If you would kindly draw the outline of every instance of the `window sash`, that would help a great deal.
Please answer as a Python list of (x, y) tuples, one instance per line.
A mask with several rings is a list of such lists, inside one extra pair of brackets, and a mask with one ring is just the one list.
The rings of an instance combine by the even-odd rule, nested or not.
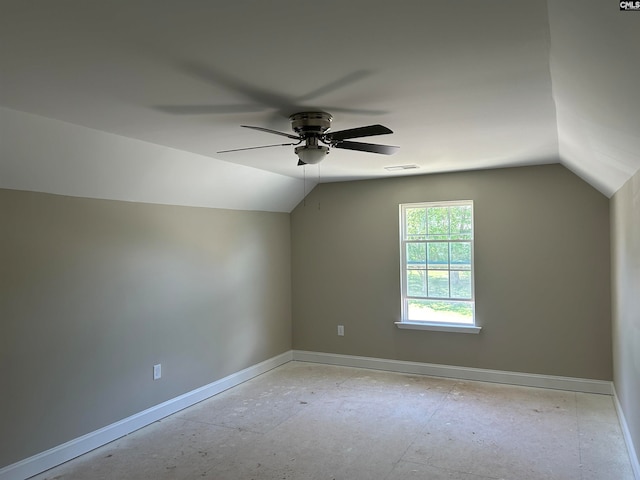
[[(452, 301), (474, 301), (473, 251), (473, 241), (468, 240), (462, 241), (450, 241), (438, 240), (436, 241), (406, 241), (402, 242), (402, 250), (404, 254), (402, 261), (404, 280), (403, 296), (407, 298), (418, 299), (449, 300)], [(430, 272), (446, 273), (449, 295), (447, 296), (429, 294), (429, 285), (428, 281)], [(455, 276), (461, 273), (469, 273), (470, 292), (468, 296), (452, 296), (452, 282), (455, 282)], [(409, 281), (410, 272), (423, 272), (425, 276), (427, 294), (423, 295), (410, 294)], [(411, 267), (412, 262), (407, 260), (407, 245), (425, 245), (427, 253), (425, 257), (425, 261), (418, 266)], [(448, 261), (444, 264), (437, 262), (430, 262), (428, 255), (428, 246), (432, 244), (448, 245)], [(469, 263), (460, 263), (452, 261), (451, 248), (451, 244), (462, 243), (469, 245)], [(440, 265), (434, 268), (433, 265)]]

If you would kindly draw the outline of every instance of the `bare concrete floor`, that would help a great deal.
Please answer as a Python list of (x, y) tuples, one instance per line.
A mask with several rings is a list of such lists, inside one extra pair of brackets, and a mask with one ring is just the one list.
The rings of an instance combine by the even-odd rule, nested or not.
[(347, 480), (449, 479), (472, 480), (492, 479), (633, 480), (632, 470), (611, 396), (606, 396), (410, 375), (297, 362), (289, 363), (34, 478), (39, 480), (138, 479), (252, 479), (279, 480), (298, 479)]

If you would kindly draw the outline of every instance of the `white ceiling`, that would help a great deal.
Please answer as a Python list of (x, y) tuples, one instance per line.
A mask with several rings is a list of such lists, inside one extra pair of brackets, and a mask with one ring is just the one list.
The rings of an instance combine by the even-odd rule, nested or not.
[[(0, 107), (0, 187), (94, 197), (213, 207), (289, 211), (316, 182), (560, 162), (609, 196), (640, 168), (640, 61), (640, 14), (618, 10), (618, 2), (602, 0), (568, 1), (457, 0), (453, 2), (418, 0), (326, 0), (318, 3), (305, 0), (190, 0), (46, 1), (0, 0)], [(242, 123), (290, 132), (288, 114), (317, 108), (334, 114), (334, 131), (381, 122), (396, 133), (362, 140), (401, 146), (394, 157), (336, 149), (317, 167), (299, 168), (291, 146), (222, 154), (216, 151), (286, 142), (285, 138), (239, 127)], [(390, 174), (384, 166), (415, 164), (420, 169)]]

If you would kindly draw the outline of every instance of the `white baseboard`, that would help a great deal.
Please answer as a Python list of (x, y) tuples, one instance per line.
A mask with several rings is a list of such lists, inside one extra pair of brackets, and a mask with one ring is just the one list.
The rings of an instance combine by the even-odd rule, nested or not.
[(637, 455), (627, 422), (616, 392), (614, 387), (613, 393), (615, 406), (627, 448), (632, 468), (636, 479), (640, 480), (640, 461)]
[(54, 467), (117, 439), (154, 422), (224, 391), (292, 360), (292, 351), (288, 351), (204, 386), (167, 401), (100, 429), (28, 458), (7, 466), (0, 469), (0, 480), (23, 480)]
[(356, 356), (338, 354), (293, 350), (293, 360), (381, 370), (441, 377), (489, 382), (581, 392), (612, 395), (613, 391), (612, 382), (606, 381), (525, 373), (493, 370), (395, 360)]

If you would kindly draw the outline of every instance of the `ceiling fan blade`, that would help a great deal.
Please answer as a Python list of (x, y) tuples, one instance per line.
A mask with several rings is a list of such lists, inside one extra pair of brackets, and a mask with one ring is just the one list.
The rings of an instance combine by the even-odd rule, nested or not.
[(220, 154), (221, 153), (227, 153), (241, 151), (258, 149), (265, 148), (277, 147), (286, 146), (298, 145), (300, 142), (296, 143), (292, 143), (276, 144), (260, 146), (242, 148), (225, 150), (216, 152), (216, 153)]
[(310, 100), (331, 92), (342, 87), (358, 81), (372, 74), (372, 72), (368, 70), (359, 70), (348, 74), (325, 85), (298, 97), (293, 100), (299, 102)]
[(327, 133), (325, 136), (330, 142), (343, 140), (347, 139), (380, 135), (389, 134), (394, 132), (388, 128), (378, 124), (374, 125), (367, 126)]
[(257, 104), (230, 104), (228, 105), (165, 105), (153, 106), (154, 109), (165, 113), (183, 115), (223, 114), (228, 113), (250, 113), (263, 111), (266, 109), (262, 106)]
[(183, 70), (200, 79), (217, 86), (221, 86), (241, 94), (251, 101), (257, 102), (264, 107), (274, 108), (279, 109), (290, 104), (292, 99), (288, 96), (284, 95), (260, 88), (245, 82), (239, 78), (226, 73), (213, 67), (194, 62), (185, 62), (180, 66)]
[(243, 125), (241, 125), (241, 127), (248, 128), (256, 130), (279, 135), (284, 136), (291, 139), (299, 140), (301, 141), (300, 137), (295, 135), (290, 134), (274, 130), (262, 127)]
[(324, 106), (323, 110), (331, 112), (335, 112), (351, 114), (358, 115), (367, 115), (371, 116), (382, 115), (389, 113), (387, 110), (362, 109), (356, 108), (351, 108), (331, 106)]
[(341, 141), (332, 146), (335, 148), (353, 150), (373, 153), (389, 155), (393, 155), (398, 151), (400, 147), (394, 146), (374, 144), (358, 142), (345, 141)]

